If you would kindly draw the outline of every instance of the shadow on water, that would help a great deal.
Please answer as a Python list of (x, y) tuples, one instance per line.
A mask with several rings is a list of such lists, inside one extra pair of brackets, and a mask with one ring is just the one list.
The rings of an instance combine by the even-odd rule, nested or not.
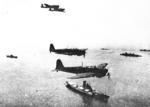
[(107, 102), (109, 101), (104, 101), (104, 99), (96, 99), (91, 97), (83, 96), (80, 95), (82, 99), (83, 104), (87, 107), (110, 107), (109, 103)]

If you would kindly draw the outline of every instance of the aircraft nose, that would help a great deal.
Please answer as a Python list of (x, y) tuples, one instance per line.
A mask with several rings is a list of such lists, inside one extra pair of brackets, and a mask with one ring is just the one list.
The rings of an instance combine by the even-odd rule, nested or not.
[(109, 66), (107, 62), (106, 65), (105, 69), (109, 69)]
[(108, 69), (104, 68), (106, 69), (104, 69), (106, 73), (108, 73)]

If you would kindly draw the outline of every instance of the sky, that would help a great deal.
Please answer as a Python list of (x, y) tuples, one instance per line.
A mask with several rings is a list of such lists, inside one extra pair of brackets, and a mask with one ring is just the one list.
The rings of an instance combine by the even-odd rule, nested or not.
[[(52, 42), (56, 47), (61, 48), (66, 47), (73, 48), (71, 47), (80, 48), (90, 48), (113, 47), (125, 47), (146, 48), (150, 48), (150, 41), (149, 37), (150, 33), (150, 0), (0, 0), (0, 26), (1, 30), (0, 35), (0, 48), (11, 49), (15, 48), (16, 49), (20, 49), (21, 47), (28, 48), (38, 47), (47, 49)], [(56, 4), (60, 5), (60, 7), (65, 8), (66, 12), (65, 13), (57, 12), (51, 12), (46, 9), (40, 8), (41, 3)]]

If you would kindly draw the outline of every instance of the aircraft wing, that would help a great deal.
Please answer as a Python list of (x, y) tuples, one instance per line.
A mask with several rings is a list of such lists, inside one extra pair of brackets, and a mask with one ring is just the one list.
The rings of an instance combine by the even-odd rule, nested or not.
[(103, 69), (109, 64), (107, 63), (103, 63), (99, 65), (96, 67), (99, 69)]
[(78, 74), (75, 76), (69, 77), (69, 79), (73, 79), (86, 78), (95, 76), (95, 73), (80, 73), (82, 74)]

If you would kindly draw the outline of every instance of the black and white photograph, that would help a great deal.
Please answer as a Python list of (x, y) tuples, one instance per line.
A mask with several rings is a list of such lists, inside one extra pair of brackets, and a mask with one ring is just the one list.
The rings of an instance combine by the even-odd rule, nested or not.
[(150, 0), (0, 0), (0, 79), (0, 107), (150, 107)]

